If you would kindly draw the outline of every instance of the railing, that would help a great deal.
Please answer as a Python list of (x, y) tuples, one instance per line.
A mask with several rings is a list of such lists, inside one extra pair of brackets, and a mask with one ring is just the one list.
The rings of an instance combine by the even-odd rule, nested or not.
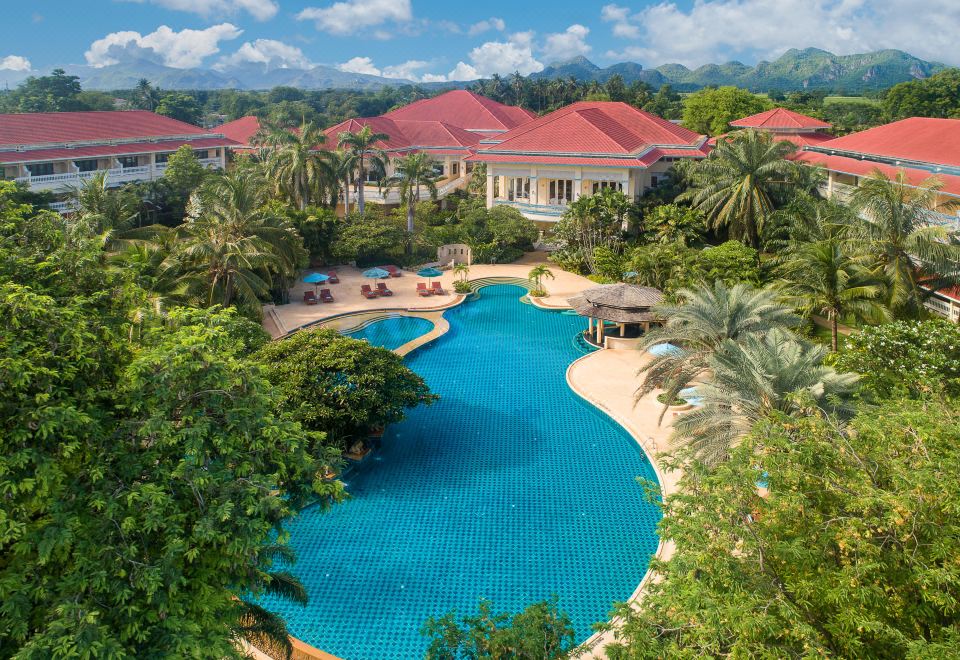
[[(364, 198), (365, 202), (369, 202), (389, 204), (396, 204), (400, 203), (400, 198), (399, 191), (395, 189), (391, 190), (384, 189), (380, 190), (375, 189), (371, 190), (371, 186), (366, 186), (364, 190)], [(447, 181), (437, 187), (437, 197), (440, 198), (444, 197), (453, 191), (463, 186), (466, 182), (466, 177), (460, 177), (460, 178)], [(429, 190), (426, 186), (419, 186), (419, 200), (427, 200), (431, 199)], [(359, 195), (357, 191), (351, 191), (350, 196), (351, 203), (355, 203), (359, 200)]]
[(49, 208), (62, 214), (69, 213), (73, 211), (77, 208), (76, 202), (72, 201), (60, 201), (56, 202), (49, 203)]
[(522, 213), (528, 213), (534, 215), (560, 217), (568, 207), (567, 205), (535, 204), (512, 201), (504, 199), (494, 199), (492, 204), (497, 205), (510, 206), (517, 209)]
[[(110, 184), (118, 184), (150, 179), (163, 174), (167, 167), (167, 163), (158, 163), (160, 164), (131, 167), (123, 167), (83, 172), (71, 172), (48, 175), (18, 177), (15, 181), (27, 184), (32, 190), (52, 190), (78, 184), (83, 181), (105, 172)], [(211, 168), (220, 167), (220, 159), (213, 158), (199, 160), (204, 167)]]

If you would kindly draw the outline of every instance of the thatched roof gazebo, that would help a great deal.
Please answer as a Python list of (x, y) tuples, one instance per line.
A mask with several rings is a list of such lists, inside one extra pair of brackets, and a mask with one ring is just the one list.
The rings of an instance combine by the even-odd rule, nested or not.
[(588, 318), (588, 328), (585, 335), (588, 340), (598, 345), (604, 345), (605, 322), (612, 322), (617, 324), (619, 338), (626, 338), (628, 334), (637, 337), (649, 330), (651, 323), (660, 323), (663, 319), (650, 309), (664, 300), (663, 294), (659, 289), (624, 283), (602, 285), (586, 290), (579, 295), (568, 299), (569, 304), (579, 314)]

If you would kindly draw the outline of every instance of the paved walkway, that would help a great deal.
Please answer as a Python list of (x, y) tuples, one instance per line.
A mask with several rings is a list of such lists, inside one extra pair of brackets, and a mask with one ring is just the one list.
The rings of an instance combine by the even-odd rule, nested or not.
[[(362, 276), (362, 270), (349, 266), (336, 266), (336, 270), (340, 280), (339, 284), (318, 286), (317, 288), (329, 288), (336, 302), (307, 305), (302, 301), (305, 290), (313, 290), (314, 286), (303, 283), (301, 279), (311, 272), (327, 273), (329, 269), (324, 268), (304, 270), (300, 279), (290, 290), (290, 304), (265, 307), (264, 327), (275, 338), (309, 323), (335, 315), (362, 311), (392, 309), (415, 310), (434, 310), (449, 307), (459, 302), (460, 297), (453, 293), (454, 274), (449, 270), (432, 281), (440, 281), (448, 295), (421, 297), (416, 293), (416, 283), (428, 281), (404, 270), (402, 277), (385, 280), (371, 280)], [(585, 277), (564, 271), (547, 261), (545, 252), (531, 252), (515, 263), (494, 265), (482, 264), (470, 266), (469, 279), (473, 280), (491, 277), (506, 277), (527, 279), (529, 271), (537, 264), (546, 264), (554, 274), (555, 279), (542, 282), (550, 295), (537, 301), (541, 306), (567, 308), (567, 298), (596, 285)], [(384, 282), (395, 295), (367, 300), (361, 296), (360, 285), (370, 284), (374, 289), (377, 282)]]

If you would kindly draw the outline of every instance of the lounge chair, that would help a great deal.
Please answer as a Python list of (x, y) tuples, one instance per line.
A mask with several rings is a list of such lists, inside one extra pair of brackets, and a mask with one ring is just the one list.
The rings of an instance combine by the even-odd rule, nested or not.
[(330, 284), (336, 284), (340, 283), (340, 281), (335, 270), (331, 270), (327, 273), (329, 278), (327, 282)]
[(329, 289), (325, 288), (320, 290), (320, 298), (321, 302), (326, 303), (333, 303), (334, 299)]
[(416, 288), (418, 295), (423, 297), (432, 295), (432, 293), (427, 287), (426, 282), (418, 282)]
[(391, 278), (398, 278), (402, 276), (402, 272), (398, 267), (391, 265), (381, 267), (388, 272)]
[(431, 288), (432, 293), (439, 295), (446, 295), (445, 291), (442, 287), (441, 282), (437, 281), (432, 283)]
[(378, 294), (382, 296), (392, 296), (393, 292), (387, 288), (386, 284), (381, 282), (382, 283), (377, 283), (376, 288)]
[(317, 298), (315, 293), (312, 289), (304, 292), (303, 301), (308, 305), (313, 305), (318, 303)]
[(370, 285), (364, 283), (361, 287), (361, 293), (365, 298), (370, 299), (377, 298), (379, 294), (371, 289)]

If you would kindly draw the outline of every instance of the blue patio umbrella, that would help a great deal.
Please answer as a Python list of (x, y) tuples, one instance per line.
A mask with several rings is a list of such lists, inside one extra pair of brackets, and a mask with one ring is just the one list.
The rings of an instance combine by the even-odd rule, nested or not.
[(389, 272), (383, 269), (375, 267), (367, 270), (362, 273), (364, 277), (374, 279), (384, 279), (390, 276)]
[(623, 277), (625, 280), (628, 279), (632, 279), (637, 277), (638, 276), (638, 272), (634, 271), (628, 271), (623, 273)]
[(437, 269), (432, 267), (428, 267), (421, 270), (417, 272), (417, 276), (429, 278), (438, 277), (443, 276), (443, 272)]
[(326, 282), (329, 278), (329, 276), (324, 274), (316, 273), (312, 273), (303, 279), (304, 283), (314, 284), (316, 289), (317, 284)]

